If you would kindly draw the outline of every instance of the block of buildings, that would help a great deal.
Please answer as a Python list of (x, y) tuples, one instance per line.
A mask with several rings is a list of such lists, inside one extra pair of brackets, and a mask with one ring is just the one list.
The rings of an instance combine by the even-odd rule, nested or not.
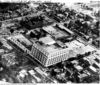
[[(22, 35), (22, 34), (9, 37), (8, 39), (14, 43), (19, 47), (25, 52), (29, 54), (43, 65), (46, 67), (49, 66), (53, 65), (62, 61), (64, 61), (72, 57), (76, 57), (77, 54), (83, 54), (85, 52), (84, 47), (85, 47), (84, 44), (83, 44), (76, 40), (68, 41), (68, 39), (70, 39), (72, 35), (69, 33), (65, 31), (67, 30), (62, 30), (58, 28), (54, 25), (50, 26), (49, 26), (41, 28), (37, 28), (33, 30), (32, 30), (26, 35)], [(33, 33), (34, 36), (30, 37), (30, 33)], [(28, 47), (29, 45), (31, 48), (30, 50)], [(45, 33), (45, 35), (42, 34)], [(26, 37), (27, 35), (27, 39)]]

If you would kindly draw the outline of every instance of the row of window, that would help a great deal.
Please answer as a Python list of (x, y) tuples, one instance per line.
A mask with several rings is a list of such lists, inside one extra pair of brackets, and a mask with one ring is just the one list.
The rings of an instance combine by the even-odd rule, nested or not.
[(16, 40), (12, 38), (10, 40), (13, 42), (23, 50), (24, 50), (24, 52), (28, 53), (26, 54), (31, 54), (31, 51), (30, 51), (19, 42)]
[(16, 44), (21, 48), (24, 50), (26, 49), (23, 45), (16, 40), (12, 38), (10, 40)]
[(62, 55), (57, 55), (50, 59), (48, 59), (48, 60), (47, 63), (48, 61), (47, 66), (49, 66), (57, 63), (68, 59), (68, 54), (67, 53)]
[(63, 50), (56, 52), (53, 53), (51, 57), (63, 55), (67, 53), (68, 54), (69, 53), (69, 49), (63, 49)]
[(40, 47), (39, 47), (35, 44), (34, 43), (34, 47), (36, 47), (36, 48), (47, 56), (48, 56), (48, 53)]
[(32, 49), (32, 53), (35, 57), (36, 58), (44, 65), (46, 61), (46, 59), (47, 57), (41, 52), (36, 48), (33, 46)]

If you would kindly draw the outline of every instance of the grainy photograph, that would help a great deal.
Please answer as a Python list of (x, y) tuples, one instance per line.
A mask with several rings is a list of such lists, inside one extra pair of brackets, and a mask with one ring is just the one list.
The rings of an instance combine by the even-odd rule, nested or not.
[(0, 84), (20, 84), (32, 85), (41, 84), (69, 84), (67, 83), (74, 84), (87, 84), (85, 83), (92, 84), (94, 83), (99, 84), (100, 82), (100, 35), (99, 37), (100, 31), (100, 0), (0, 0)]

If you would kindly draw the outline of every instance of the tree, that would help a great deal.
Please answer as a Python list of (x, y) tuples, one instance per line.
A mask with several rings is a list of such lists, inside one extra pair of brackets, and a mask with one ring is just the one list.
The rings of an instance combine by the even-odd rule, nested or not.
[(0, 28), (2, 26), (2, 22), (0, 22)]
[(14, 31), (14, 29), (10, 29), (10, 32), (13, 33)]
[(0, 47), (3, 45), (0, 41)]
[(58, 73), (53, 70), (55, 69), (52, 69), (50, 73), (52, 77), (53, 76), (56, 76), (57, 74)]

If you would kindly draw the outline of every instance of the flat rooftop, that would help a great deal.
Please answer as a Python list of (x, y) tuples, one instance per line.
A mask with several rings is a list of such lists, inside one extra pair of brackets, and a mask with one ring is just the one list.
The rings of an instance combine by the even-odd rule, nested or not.
[[(55, 25), (50, 25), (52, 26), (49, 26), (41, 28), (41, 29), (45, 31), (46, 35), (42, 37), (41, 35), (38, 39), (36, 37), (32, 38), (29, 39), (33, 41), (34, 41), (36, 45), (45, 51), (50, 54), (50, 53), (59, 52), (57, 51), (67, 50), (65, 51), (70, 50), (75, 50), (75, 53), (83, 53), (84, 52), (83, 48), (84, 46), (85, 45), (76, 40), (73, 40), (68, 42), (68, 41), (63, 42), (62, 39), (66, 39), (67, 40), (67, 38), (71, 36), (71, 34), (66, 32), (66, 29), (65, 31), (61, 29), (54, 26)], [(34, 33), (35, 33), (33, 29), (32, 31)], [(39, 31), (39, 27), (37, 30)], [(61, 26), (59, 27), (64, 27), (62, 26)]]

